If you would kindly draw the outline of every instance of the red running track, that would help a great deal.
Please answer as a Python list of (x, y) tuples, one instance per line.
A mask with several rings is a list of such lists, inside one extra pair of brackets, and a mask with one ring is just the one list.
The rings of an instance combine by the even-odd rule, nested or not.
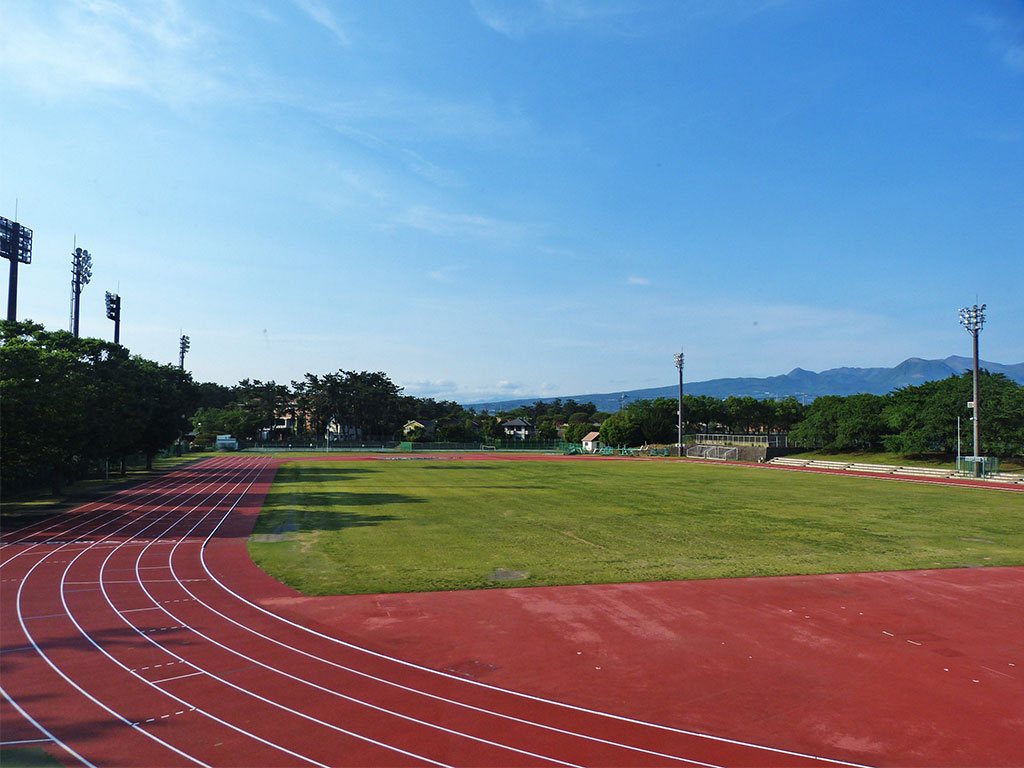
[[(858, 744), (832, 745), (817, 756), (779, 744), (757, 744), (687, 731), (670, 715), (651, 723), (629, 712), (628, 705), (604, 714), (590, 701), (617, 702), (624, 696), (598, 690), (591, 700), (557, 703), (557, 690), (588, 691), (568, 678), (577, 673), (568, 665), (545, 672), (552, 696), (527, 679), (520, 693), (473, 679), (474, 669), (446, 671), (412, 647), (401, 658), (387, 654), (380, 638), (360, 641), (364, 623), (348, 631), (326, 616), (311, 618), (296, 608), (308, 600), (264, 575), (248, 559), (245, 542), (277, 467), (273, 460), (238, 456), (209, 460), (12, 536), (0, 550), (0, 593), (3, 744), (42, 743), (69, 763), (92, 765), (783, 765), (855, 763), (871, 751)], [(470, 624), (452, 612), (432, 624), (433, 644), (461, 645)], [(1013, 748), (1001, 745), (990, 762), (1007, 764)], [(662, 705), (673, 698), (673, 690), (647, 692)], [(508, 590), (501, 593), (546, 594), (540, 590)], [(1017, 680), (1011, 664), (1000, 674)]]

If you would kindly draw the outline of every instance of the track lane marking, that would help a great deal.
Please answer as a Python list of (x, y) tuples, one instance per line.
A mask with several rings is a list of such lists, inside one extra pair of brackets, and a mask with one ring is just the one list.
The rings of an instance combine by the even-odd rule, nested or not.
[[(205, 559), (207, 545), (230, 514), (230, 509), (203, 543), (199, 558), (209, 578), (230, 595), (260, 612), (286, 624), (328, 641), (374, 657), (452, 680), (508, 695), (557, 707), (682, 735), (695, 737), (752, 749), (856, 768), (871, 768), (862, 764), (742, 741), (640, 720), (507, 689), (427, 667), (344, 641), (280, 616), (249, 600), (228, 587), (212, 573)], [(244, 627), (255, 634), (261, 634), (254, 630)], [(220, 615), (224, 615), (207, 605), (212, 610)], [(320, 659), (326, 663), (332, 663), (325, 659)]]
[[(39, 646), (25, 625), (21, 608), (23, 593), (28, 578), (44, 561), (39, 559), (25, 575), (18, 591), (16, 600), (17, 614), (22, 631), (36, 652), (48, 666), (78, 692), (125, 724), (132, 726), (132, 722), (91, 694), (75, 682), (57, 666)], [(5, 690), (3, 695), (23, 714), (44, 733), (53, 737), (55, 742), (62, 748), (90, 767), (94, 764), (84, 759), (67, 744), (39, 725)], [(62, 578), (60, 594), (62, 603), (69, 618), (88, 641), (98, 648), (96, 644), (82, 629), (68, 609), (63, 588), (63, 581), (72, 563), (88, 551), (86, 547), (65, 568)], [(142, 734), (192, 762), (205, 766), (206, 764), (156, 736), (141, 729), (137, 729)], [(136, 522), (133, 518), (98, 541), (105, 541)], [(186, 499), (198, 496), (197, 491), (186, 494)], [(171, 509), (161, 516), (158, 520), (171, 513)], [(118, 517), (130, 516), (129, 512)], [(171, 695), (155, 686), (166, 695)], [(98, 528), (107, 524), (99, 523)], [(172, 497), (183, 495), (179, 493)]]

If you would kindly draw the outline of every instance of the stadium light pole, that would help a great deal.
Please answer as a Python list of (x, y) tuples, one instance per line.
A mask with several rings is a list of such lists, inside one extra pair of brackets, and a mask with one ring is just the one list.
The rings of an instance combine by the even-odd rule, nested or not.
[(186, 335), (181, 335), (179, 346), (179, 367), (182, 371), (184, 368), (184, 361), (186, 353), (190, 350), (190, 338)]
[(75, 247), (72, 256), (72, 283), (70, 329), (75, 337), (79, 338), (80, 298), (83, 288), (91, 281), (92, 273), (92, 257), (87, 250)]
[(117, 294), (106, 292), (105, 298), (106, 302), (106, 317), (114, 322), (114, 343), (119, 345), (119, 334), (121, 314), (121, 297)]
[(18, 270), (19, 263), (31, 264), (32, 238), (32, 230), (4, 217), (0, 216), (0, 256), (10, 260), (9, 287), (7, 317), (7, 321), (16, 321)]
[(677, 411), (678, 421), (678, 444), (680, 458), (682, 455), (683, 447), (683, 382), (684, 352), (674, 353), (674, 362), (679, 374), (678, 401), (679, 406)]
[(976, 304), (969, 308), (965, 307), (959, 310), (959, 319), (962, 326), (972, 335), (973, 341), (973, 400), (967, 405), (973, 408), (973, 442), (974, 474), (980, 474), (978, 460), (979, 456), (980, 410), (979, 380), (979, 342), (978, 335), (983, 327), (985, 319), (984, 313), (986, 308), (985, 303), (980, 306)]

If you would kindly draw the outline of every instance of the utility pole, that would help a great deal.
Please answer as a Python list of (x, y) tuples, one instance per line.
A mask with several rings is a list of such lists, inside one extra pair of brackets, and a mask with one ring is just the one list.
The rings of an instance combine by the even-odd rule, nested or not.
[(72, 256), (72, 279), (70, 329), (75, 337), (79, 338), (80, 298), (83, 288), (91, 281), (92, 271), (92, 258), (87, 250), (75, 247)]
[(18, 263), (31, 264), (32, 238), (32, 230), (4, 217), (0, 216), (0, 257), (8, 259), (10, 263), (8, 304), (7, 315), (7, 321), (16, 321), (17, 308)]
[(679, 387), (678, 402), (679, 406), (677, 411), (678, 421), (678, 444), (680, 457), (682, 456), (683, 450), (683, 425), (684, 421), (683, 414), (683, 384), (684, 352), (674, 353), (674, 361), (679, 373)]
[(980, 409), (979, 378), (979, 341), (978, 336), (983, 327), (985, 319), (984, 313), (986, 308), (985, 303), (980, 306), (976, 304), (969, 308), (965, 307), (960, 309), (959, 314), (960, 323), (973, 337), (973, 400), (967, 405), (973, 409), (973, 467), (975, 476), (981, 476), (981, 465), (979, 459)]

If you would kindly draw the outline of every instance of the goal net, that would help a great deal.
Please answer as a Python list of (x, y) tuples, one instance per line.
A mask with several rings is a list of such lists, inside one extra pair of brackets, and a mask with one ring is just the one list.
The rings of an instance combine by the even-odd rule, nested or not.
[(687, 457), (720, 460), (738, 460), (738, 448), (734, 447), (717, 445), (697, 445), (687, 449), (686, 453)]

